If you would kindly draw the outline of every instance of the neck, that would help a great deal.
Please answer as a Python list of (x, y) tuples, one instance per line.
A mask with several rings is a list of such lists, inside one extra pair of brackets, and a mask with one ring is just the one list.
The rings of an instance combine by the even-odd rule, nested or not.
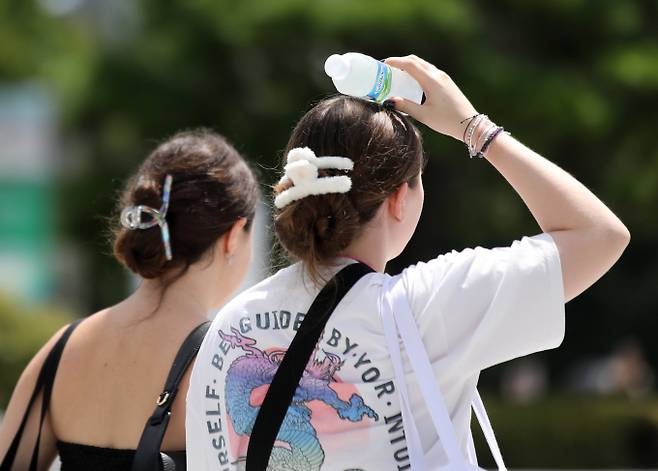
[(145, 307), (141, 312), (151, 313), (157, 308), (156, 315), (160, 318), (173, 316), (178, 318), (183, 312), (185, 317), (192, 319), (207, 319), (209, 313), (219, 307), (227, 300), (230, 293), (225, 293), (223, 283), (213, 283), (212, 280), (223, 280), (222, 274), (216, 273), (217, 269), (201, 269), (196, 265), (191, 265), (185, 274), (171, 283), (161, 296), (164, 280), (158, 279), (146, 279), (141, 282), (138, 288), (130, 298)]
[(356, 239), (345, 249), (338, 254), (341, 257), (351, 258), (364, 263), (379, 272), (384, 272), (388, 260), (386, 256), (387, 252), (387, 239), (381, 235), (385, 232), (380, 230), (376, 227), (370, 226), (363, 231), (360, 237)]

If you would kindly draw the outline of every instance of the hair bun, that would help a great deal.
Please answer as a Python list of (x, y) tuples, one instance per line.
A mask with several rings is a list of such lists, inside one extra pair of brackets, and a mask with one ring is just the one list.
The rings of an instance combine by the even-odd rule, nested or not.
[(171, 174), (173, 181), (167, 211), (164, 218), (167, 223), (172, 259), (168, 261), (159, 224), (143, 229), (129, 229), (117, 224), (115, 228), (114, 253), (117, 259), (135, 273), (145, 278), (158, 278), (171, 269), (179, 269), (181, 274), (208, 252), (209, 248), (243, 216), (248, 220), (244, 230), (250, 230), (259, 197), (258, 183), (251, 170), (239, 153), (221, 136), (210, 131), (200, 130), (179, 133), (157, 147), (144, 162), (136, 175), (129, 181), (120, 201), (117, 213), (130, 206), (144, 205), (157, 210), (162, 209), (165, 177)]
[[(278, 241), (293, 259), (300, 259), (313, 281), (321, 283), (320, 266), (329, 264), (358, 237), (367, 223), (373, 219), (382, 203), (405, 182), (413, 188), (418, 182), (424, 159), (420, 133), (409, 119), (395, 112), (386, 111), (381, 105), (358, 98), (336, 95), (320, 102), (305, 114), (295, 127), (284, 152), (283, 166), (290, 165), (285, 156), (294, 151), (293, 157), (297, 158), (298, 149), (310, 148), (316, 155), (345, 157), (353, 162), (349, 194), (322, 194), (293, 201), (282, 207), (277, 206), (275, 197), (274, 225)], [(291, 187), (291, 182), (281, 182), (273, 187), (276, 198)], [(321, 171), (321, 176), (337, 174), (329, 169)], [(302, 179), (307, 175), (293, 172), (294, 176)]]
[(137, 184), (132, 192), (131, 199), (135, 205), (142, 204), (152, 205), (162, 198), (161, 190), (156, 182), (142, 178), (139, 178)]

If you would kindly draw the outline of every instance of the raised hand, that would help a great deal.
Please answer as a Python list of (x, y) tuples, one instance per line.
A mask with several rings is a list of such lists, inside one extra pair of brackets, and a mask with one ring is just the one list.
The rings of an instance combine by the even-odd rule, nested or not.
[(469, 118), (477, 114), (475, 108), (452, 80), (448, 74), (426, 61), (414, 55), (403, 57), (388, 57), (384, 62), (388, 65), (404, 70), (417, 80), (423, 89), (426, 97), (425, 102), (421, 105), (399, 97), (391, 98), (397, 110), (405, 112), (434, 130), (440, 133), (462, 141), (463, 133)]

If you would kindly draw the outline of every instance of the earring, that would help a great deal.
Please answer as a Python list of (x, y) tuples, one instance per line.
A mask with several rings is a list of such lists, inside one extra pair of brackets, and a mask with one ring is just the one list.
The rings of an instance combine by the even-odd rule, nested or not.
[(233, 261), (234, 254), (233, 256), (233, 254), (229, 254), (227, 257), (227, 263), (228, 265), (232, 265)]

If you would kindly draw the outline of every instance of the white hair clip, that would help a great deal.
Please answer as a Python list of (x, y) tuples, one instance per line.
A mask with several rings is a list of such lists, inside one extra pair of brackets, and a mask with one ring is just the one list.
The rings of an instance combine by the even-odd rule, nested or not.
[(350, 159), (345, 157), (331, 156), (316, 157), (315, 153), (308, 147), (298, 147), (290, 150), (287, 156), (287, 163), (284, 168), (285, 172), (279, 183), (293, 182), (293, 186), (277, 195), (274, 201), (276, 207), (280, 209), (292, 202), (310, 195), (319, 195), (329, 193), (347, 193), (351, 187), (351, 178), (345, 175), (318, 178), (318, 169), (325, 169), (330, 168), (344, 170), (353, 170), (354, 162)]

